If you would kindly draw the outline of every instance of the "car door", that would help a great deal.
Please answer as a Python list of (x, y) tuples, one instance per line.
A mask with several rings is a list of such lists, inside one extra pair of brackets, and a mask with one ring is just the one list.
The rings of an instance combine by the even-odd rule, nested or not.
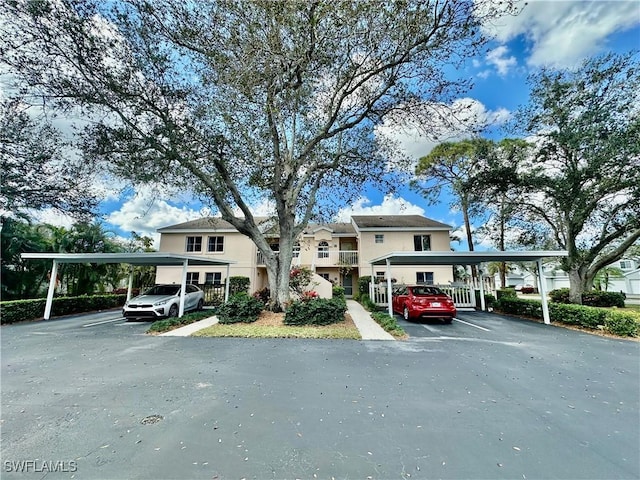
[(405, 300), (407, 297), (407, 287), (398, 287), (392, 294), (392, 308), (394, 312), (402, 313)]
[(197, 304), (198, 297), (197, 293), (198, 291), (196, 287), (190, 284), (186, 285), (186, 292), (187, 292), (185, 300), (185, 308), (190, 310), (196, 307), (196, 302)]

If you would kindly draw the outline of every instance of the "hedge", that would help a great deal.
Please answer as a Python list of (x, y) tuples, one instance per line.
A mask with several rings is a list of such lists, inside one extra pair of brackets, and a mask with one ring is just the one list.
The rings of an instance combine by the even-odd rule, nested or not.
[(240, 293), (248, 293), (250, 284), (250, 278), (243, 276), (229, 276), (229, 291), (230, 295), (234, 295)]
[[(621, 336), (638, 336), (640, 332), (640, 326), (634, 314), (620, 311), (580, 305), (549, 302), (549, 313), (551, 321), (584, 327), (591, 329), (597, 329), (600, 325), (609, 333)], [(543, 319), (541, 302), (537, 301), (510, 297), (502, 297), (496, 303), (495, 308), (503, 313), (526, 316)]]
[[(126, 300), (126, 295), (96, 295), (92, 296), (64, 297), (57, 297), (53, 299), (52, 308), (52, 315), (59, 316), (101, 310), (110, 309), (123, 306)], [(39, 299), (19, 300), (0, 302), (0, 320), (2, 324), (8, 324), (22, 321), (38, 319), (43, 317), (46, 303), (46, 299), (41, 298)]]
[(263, 309), (264, 305), (259, 299), (250, 296), (246, 293), (239, 293), (230, 297), (229, 301), (220, 306), (217, 311), (217, 315), (221, 324), (238, 323), (250, 323), (255, 322)]
[[(624, 308), (625, 304), (626, 294), (619, 292), (613, 292), (593, 290), (593, 291), (582, 293), (582, 304), (586, 306), (599, 307), (615, 307)], [(569, 288), (563, 288), (561, 289), (556, 289), (549, 292), (549, 296), (553, 302), (567, 304), (571, 303), (569, 299)]]
[(339, 298), (333, 299), (326, 299), (318, 298), (313, 300), (303, 301), (297, 301), (292, 303), (287, 310), (284, 320), (284, 325), (327, 325), (343, 321), (347, 309), (346, 302)]

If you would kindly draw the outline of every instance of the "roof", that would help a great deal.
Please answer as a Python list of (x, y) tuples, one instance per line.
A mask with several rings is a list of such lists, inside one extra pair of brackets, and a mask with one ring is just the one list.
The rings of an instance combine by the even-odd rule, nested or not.
[(448, 225), (425, 217), (420, 215), (356, 215), (351, 217), (353, 222), (359, 230), (376, 229), (435, 229), (450, 230), (452, 227)]
[(355, 235), (355, 229), (351, 223), (325, 223), (321, 224), (310, 224), (304, 229), (303, 234), (310, 235), (321, 229), (325, 229), (329, 230), (333, 233), (338, 235), (343, 234)]
[(183, 266), (186, 260), (188, 265), (229, 265), (237, 262), (217, 258), (199, 257), (169, 253), (153, 252), (125, 253), (56, 253), (38, 252), (36, 253), (25, 253), (21, 254), (23, 259), (42, 259), (55, 260), (59, 263), (94, 263), (98, 264), (113, 263), (124, 263), (132, 265), (151, 265), (174, 266)]
[[(219, 217), (204, 217), (193, 220), (160, 228), (156, 230), (161, 233), (170, 233), (176, 231), (205, 231), (209, 232), (214, 231), (232, 231), (237, 232), (237, 229), (230, 223)], [(270, 217), (253, 217), (258, 225), (262, 224), (268, 221)], [(271, 223), (265, 226), (272, 227)]]
[(536, 261), (543, 258), (554, 257), (564, 257), (568, 256), (568, 251), (502, 251), (480, 252), (461, 252), (455, 251), (447, 252), (437, 251), (417, 252), (405, 251), (403, 252), (392, 252), (380, 257), (375, 258), (369, 261), (372, 265), (385, 265), (388, 261), (392, 265), (470, 265), (496, 261), (503, 261), (507, 262), (518, 261)]

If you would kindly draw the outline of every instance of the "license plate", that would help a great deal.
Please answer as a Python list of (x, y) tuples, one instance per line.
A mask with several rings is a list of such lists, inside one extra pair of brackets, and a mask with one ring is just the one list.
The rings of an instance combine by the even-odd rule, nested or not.
[(441, 302), (432, 302), (431, 305), (433, 307), (441, 307)]

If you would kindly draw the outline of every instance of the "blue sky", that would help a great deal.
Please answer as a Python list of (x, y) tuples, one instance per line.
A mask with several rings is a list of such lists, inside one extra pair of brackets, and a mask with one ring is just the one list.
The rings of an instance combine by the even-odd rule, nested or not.
[[(640, 1), (554, 1), (532, 0), (526, 5), (518, 16), (504, 18), (486, 31), (493, 38), (485, 55), (469, 60), (461, 74), (474, 78), (474, 88), (457, 101), (474, 114), (467, 122), (484, 121), (493, 126), (491, 136), (498, 138), (506, 134), (501, 133), (500, 128), (518, 107), (528, 100), (527, 76), (542, 67), (572, 68), (586, 58), (609, 51), (624, 52), (640, 48)], [(202, 216), (201, 206), (179, 192), (146, 188), (136, 190), (105, 188), (107, 198), (100, 206), (106, 228), (126, 237), (131, 230), (157, 238), (156, 229)], [(448, 197), (443, 195), (436, 206), (428, 206), (425, 200), (402, 186), (395, 196), (387, 196), (371, 187), (361, 199), (351, 205), (345, 205), (339, 219), (344, 220), (351, 214), (420, 214), (458, 228), (462, 222), (460, 213), (450, 206)], [(415, 160), (429, 152), (437, 142), (390, 127), (383, 132), (399, 142), (403, 149)], [(40, 212), (39, 220), (67, 226), (71, 221), (52, 212)], [(269, 206), (266, 202), (255, 206), (256, 213), (260, 213)], [(461, 133), (447, 132), (450, 139), (461, 138)], [(482, 219), (477, 219), (476, 226), (482, 223)]]

